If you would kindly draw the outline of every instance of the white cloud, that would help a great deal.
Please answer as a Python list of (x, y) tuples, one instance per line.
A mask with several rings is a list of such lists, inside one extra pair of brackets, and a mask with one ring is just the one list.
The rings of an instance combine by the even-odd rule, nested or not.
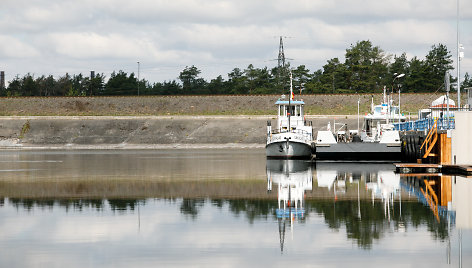
[(82, 32), (80, 33), (58, 33), (50, 34), (51, 45), (55, 47), (56, 52), (63, 56), (80, 59), (99, 58), (105, 58), (109, 57), (114, 58), (137, 58), (146, 56), (151, 56), (151, 58), (158, 53), (150, 40), (142, 40), (118, 34), (101, 35), (91, 32)]
[[(313, 71), (322, 67), (328, 59), (335, 57), (343, 59), (345, 50), (358, 41), (368, 39), (388, 53), (413, 55), (423, 58), (434, 44), (444, 43), (455, 56), (456, 1), (422, 0), (353, 1), (349, 0), (323, 1), (297, 0), (289, 2), (278, 0), (274, 1), (184, 0), (133, 0), (35, 0), (3, 0), (0, 12), (0, 24), (2, 28), (0, 55), (5, 58), (4, 67), (8, 80), (18, 73), (59, 74), (65, 70), (71, 74), (94, 68), (99, 72), (108, 72), (121, 69), (135, 71), (136, 60), (143, 63), (143, 76), (152, 82), (174, 79), (186, 65), (196, 65), (208, 80), (219, 74), (224, 76), (235, 67), (243, 68), (249, 65), (274, 67), (278, 51), (278, 35), (293, 37), (285, 40), (286, 57), (295, 59), (292, 65), (306, 64)], [(472, 2), (461, 1), (461, 41), (467, 49), (472, 48)], [(463, 60), (462, 73), (472, 72), (472, 67), (467, 58)]]
[(12, 36), (0, 35), (0, 57), (3, 58), (31, 58), (36, 57), (40, 55), (39, 51), (33, 46)]

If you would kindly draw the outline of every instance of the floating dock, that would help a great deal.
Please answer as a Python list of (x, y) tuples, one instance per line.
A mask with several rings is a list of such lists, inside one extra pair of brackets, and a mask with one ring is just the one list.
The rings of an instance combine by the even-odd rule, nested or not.
[(445, 164), (447, 165), (437, 164), (427, 164), (405, 163), (397, 163), (393, 165), (395, 165), (396, 169), (396, 173), (399, 173), (403, 175), (410, 176), (430, 176), (439, 173), (447, 175), (460, 175), (469, 177), (472, 177), (472, 165), (453, 165)]

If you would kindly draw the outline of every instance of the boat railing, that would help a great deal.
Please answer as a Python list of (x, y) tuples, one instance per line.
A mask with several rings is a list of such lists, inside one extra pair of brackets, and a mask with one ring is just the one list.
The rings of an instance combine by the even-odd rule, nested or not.
[(311, 136), (311, 133), (305, 130), (299, 129), (291, 129), (293, 130), (285, 129), (272, 129), (271, 132), (271, 134), (288, 133), (292, 133), (304, 135), (309, 136)]

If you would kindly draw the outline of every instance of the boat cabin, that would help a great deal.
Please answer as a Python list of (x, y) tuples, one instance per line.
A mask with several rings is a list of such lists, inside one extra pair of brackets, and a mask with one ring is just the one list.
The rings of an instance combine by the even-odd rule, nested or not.
[(278, 115), (277, 113), (278, 122), (277, 120), (279, 130), (289, 130), (289, 123), (292, 130), (299, 128), (298, 127), (304, 126), (304, 101), (297, 101), (279, 100), (275, 103), (278, 107)]
[(406, 116), (399, 114), (399, 110), (398, 106), (389, 106), (385, 103), (374, 106), (371, 114), (367, 114), (364, 118), (364, 129), (368, 136), (372, 135), (377, 131), (381, 129), (386, 130), (393, 130), (393, 123), (404, 122), (406, 121)]

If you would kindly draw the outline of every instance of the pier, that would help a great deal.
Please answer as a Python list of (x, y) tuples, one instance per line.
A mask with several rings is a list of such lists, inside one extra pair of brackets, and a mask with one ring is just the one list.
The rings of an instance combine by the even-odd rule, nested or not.
[(454, 129), (441, 129), (437, 121), (430, 127), (425, 138), (420, 132), (412, 131), (406, 131), (402, 139), (402, 150), (406, 160), (410, 163), (399, 163), (395, 164), (396, 172), (405, 175), (420, 175), (431, 176), (431, 174), (439, 173), (449, 175), (455, 175), (472, 176), (472, 157), (470, 153), (472, 150), (472, 140), (471, 136), (472, 130), (472, 112), (456, 112), (455, 119)]

